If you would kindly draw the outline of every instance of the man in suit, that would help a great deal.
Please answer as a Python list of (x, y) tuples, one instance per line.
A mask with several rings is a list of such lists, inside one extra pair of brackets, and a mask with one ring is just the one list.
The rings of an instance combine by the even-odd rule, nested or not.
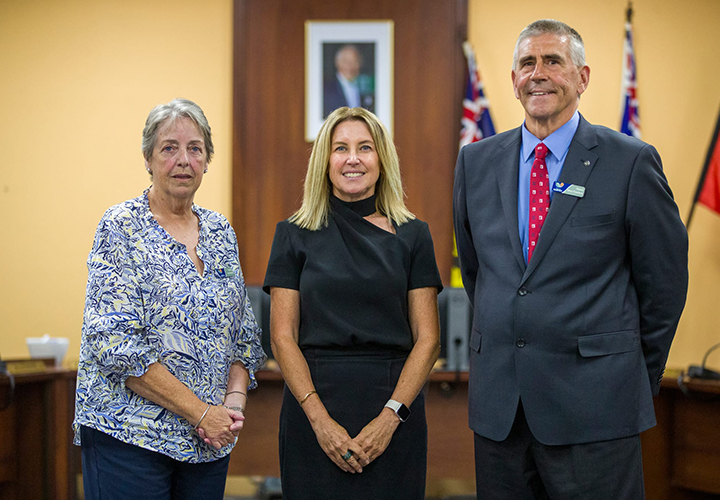
[(478, 499), (636, 499), (644, 497), (639, 433), (655, 425), (652, 397), (658, 392), (667, 357), (685, 301), (687, 286), (687, 234), (661, 167), (660, 157), (652, 146), (609, 129), (589, 124), (577, 111), (581, 94), (587, 89), (590, 74), (580, 34), (565, 24), (552, 20), (535, 21), (521, 32), (515, 48), (512, 75), (514, 90), (526, 113), (523, 126), (464, 147), (460, 152), (455, 172), (454, 213), (458, 252), (464, 285), (475, 312), (470, 343), (469, 422), (474, 433)]
[(357, 47), (351, 44), (342, 46), (335, 54), (334, 62), (336, 70), (335, 74), (325, 81), (323, 91), (323, 110), (325, 118), (337, 108), (345, 106), (352, 107), (361, 107), (373, 111), (374, 98), (372, 93), (360, 85), (362, 77), (360, 73), (362, 65), (362, 57)]

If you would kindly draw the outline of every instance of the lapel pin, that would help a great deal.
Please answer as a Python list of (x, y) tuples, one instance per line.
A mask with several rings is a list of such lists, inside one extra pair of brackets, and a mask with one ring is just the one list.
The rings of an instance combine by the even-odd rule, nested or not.
[(583, 163), (584, 166), (586, 167), (590, 166), (590, 163), (592, 163), (588, 160), (584, 160)]

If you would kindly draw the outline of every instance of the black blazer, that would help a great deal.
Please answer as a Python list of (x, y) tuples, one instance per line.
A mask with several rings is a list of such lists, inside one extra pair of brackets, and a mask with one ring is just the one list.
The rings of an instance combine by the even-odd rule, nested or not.
[(455, 172), (454, 215), (458, 252), (463, 281), (474, 310), (470, 358), (469, 426), (478, 434), (499, 441), (508, 437), (520, 398), (533, 435), (543, 444), (556, 445), (600, 441), (636, 434), (656, 424), (651, 396), (658, 392), (668, 353), (685, 302), (687, 287), (687, 235), (654, 147), (604, 127), (591, 125), (582, 116), (558, 181), (586, 187), (583, 198), (555, 193), (529, 267), (524, 262), (518, 230), (517, 199), (521, 128), (515, 129), (464, 147), (460, 152)]

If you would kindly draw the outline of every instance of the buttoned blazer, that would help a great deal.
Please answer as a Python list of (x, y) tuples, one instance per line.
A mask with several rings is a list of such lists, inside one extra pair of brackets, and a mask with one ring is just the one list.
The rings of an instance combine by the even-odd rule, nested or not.
[(474, 310), (470, 344), (469, 425), (476, 433), (499, 442), (508, 437), (520, 399), (532, 434), (543, 444), (557, 445), (599, 441), (637, 434), (655, 424), (652, 395), (657, 393), (668, 354), (685, 301), (687, 286), (687, 234), (662, 169), (660, 157), (654, 147), (604, 127), (591, 125), (581, 116), (558, 182), (586, 187), (582, 198), (556, 192), (529, 265), (525, 265), (519, 236), (517, 206), (521, 128), (515, 129), (464, 147), (460, 152), (455, 171), (454, 196), (454, 220), (462, 279)]

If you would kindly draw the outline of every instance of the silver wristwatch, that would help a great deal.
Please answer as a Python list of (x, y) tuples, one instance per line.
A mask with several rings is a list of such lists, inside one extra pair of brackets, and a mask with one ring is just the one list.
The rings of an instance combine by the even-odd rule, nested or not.
[(385, 404), (385, 407), (392, 409), (394, 411), (401, 422), (405, 422), (408, 418), (410, 414), (410, 411), (408, 407), (402, 403), (391, 399)]

